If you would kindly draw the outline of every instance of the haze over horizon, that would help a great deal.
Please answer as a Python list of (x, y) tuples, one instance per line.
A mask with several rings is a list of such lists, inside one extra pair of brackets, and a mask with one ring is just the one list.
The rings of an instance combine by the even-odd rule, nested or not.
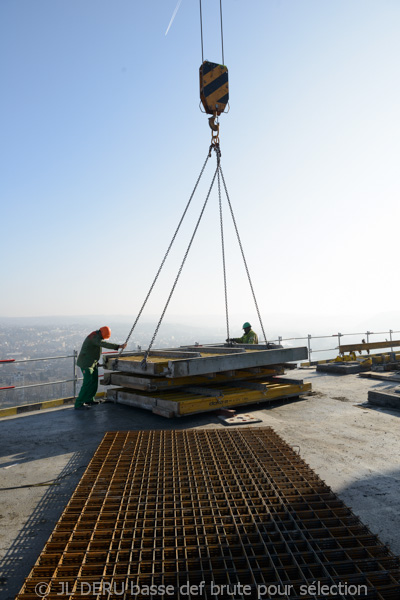
[[(339, 332), (345, 335), (354, 334), (364, 334), (368, 331), (376, 334), (394, 332), (400, 333), (400, 311), (391, 312), (356, 318), (354, 315), (327, 315), (319, 317), (308, 314), (274, 314), (261, 317), (268, 340), (294, 336), (320, 335), (329, 336), (335, 335)], [(111, 326), (113, 332), (118, 331), (118, 336), (127, 336), (136, 318), (136, 315), (58, 315), (15, 317), (5, 317), (0, 315), (0, 326), (10, 326), (33, 327), (37, 326), (52, 327), (77, 325), (83, 328), (97, 328), (105, 324)], [(224, 341), (226, 334), (226, 322), (225, 315), (209, 314), (211, 315), (166, 315), (162, 322), (159, 335), (176, 327), (192, 336), (201, 333), (209, 336), (209, 342)], [(158, 322), (160, 315), (148, 315), (138, 320), (135, 332), (153, 332)], [(241, 325), (248, 317), (230, 314), (229, 319), (230, 335), (237, 336), (242, 334)], [(258, 332), (261, 339), (261, 327), (255, 313), (254, 318), (250, 319), (253, 329)]]

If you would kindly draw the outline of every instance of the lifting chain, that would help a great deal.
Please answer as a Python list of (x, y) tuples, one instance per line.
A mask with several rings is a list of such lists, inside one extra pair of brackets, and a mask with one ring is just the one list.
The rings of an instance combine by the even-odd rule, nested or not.
[(221, 167), (219, 169), (223, 183), (231, 215), (238, 241), (244, 264), (250, 287), (255, 305), (260, 324), (264, 338), (265, 344), (268, 343), (260, 313), (254, 290), (246, 260), (243, 249), (238, 229), (232, 207), (229, 196), (224, 177)]
[[(208, 119), (209, 124), (211, 131), (211, 146), (218, 146), (219, 148), (219, 122), (217, 114), (214, 114), (213, 116)], [(218, 153), (217, 156), (218, 158)]]
[[(219, 168), (219, 161), (218, 157), (219, 147), (216, 147), (217, 157), (217, 167), (214, 173), (212, 181), (204, 203), (193, 233), (183, 259), (175, 280), (160, 318), (148, 348), (145, 352), (143, 360), (141, 362), (141, 366), (144, 371), (147, 367), (147, 359), (152, 347), (160, 327), (166, 311), (175, 289), (182, 271), (191, 247), (201, 221), (213, 187)], [(209, 157), (212, 150), (210, 148)]]
[[(125, 343), (127, 343), (140, 317), (157, 280), (186, 214), (204, 171), (209, 158), (210, 158), (213, 150), (216, 152), (217, 164), (207, 195), (193, 233), (179, 269), (154, 333), (148, 348), (145, 352), (141, 365), (142, 369), (146, 371), (147, 365), (147, 360), (155, 340), (169, 304), (176, 287), (193, 242), (201, 221), (213, 187), (217, 178), (219, 202), (221, 241), (226, 317), (227, 338), (230, 339), (229, 330), (228, 300), (224, 234), (222, 205), (221, 182), (222, 181), (239, 245), (245, 268), (265, 342), (267, 341), (258, 305), (239, 233), (221, 166), (221, 154), (218, 137), (219, 127), (216, 135), (212, 135), (211, 143), (208, 154), (187, 205), (153, 282), (129, 334)], [(122, 349), (117, 358), (122, 354)]]
[[(170, 243), (163, 259), (155, 277), (152, 283), (149, 291), (143, 303), (131, 329), (126, 340), (125, 344), (127, 344), (134, 330), (146, 304), (150, 296), (167, 258), (177, 235), (191, 203), (205, 169), (207, 163), (210, 157), (211, 153), (209, 152), (203, 165), (195, 185), (185, 209)], [(123, 349), (121, 349), (116, 359), (118, 359), (123, 351)]]
[(230, 339), (229, 326), (228, 300), (227, 287), (226, 267), (225, 258), (224, 235), (223, 224), (222, 198), (221, 197), (221, 171), (220, 160), (221, 154), (218, 146), (216, 146), (218, 169), (217, 178), (218, 186), (219, 204), (220, 218), (221, 240), (223, 271), (224, 284), (225, 304), (226, 319), (227, 339)]

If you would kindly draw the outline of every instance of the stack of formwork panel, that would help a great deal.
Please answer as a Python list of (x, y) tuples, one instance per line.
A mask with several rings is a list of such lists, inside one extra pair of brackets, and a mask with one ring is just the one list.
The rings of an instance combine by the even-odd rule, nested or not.
[(191, 346), (165, 350), (154, 350), (144, 361), (144, 353), (123, 354), (117, 358), (113, 356), (105, 356), (103, 361), (106, 371), (102, 383), (107, 386), (120, 386), (107, 390), (107, 399), (115, 402), (148, 409), (157, 414), (167, 417), (179, 416), (234, 406), (280, 399), (297, 396), (311, 390), (311, 384), (298, 380), (282, 378), (286, 368), (294, 368), (293, 361), (299, 361), (307, 357), (307, 347), (292, 348), (272, 347), (268, 345), (216, 345), (212, 346)]

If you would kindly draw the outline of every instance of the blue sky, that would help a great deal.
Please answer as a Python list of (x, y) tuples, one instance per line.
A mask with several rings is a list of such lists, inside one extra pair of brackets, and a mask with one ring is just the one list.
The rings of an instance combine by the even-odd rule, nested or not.
[[(34, 0), (1, 0), (0, 11), (1, 141), (2, 288), (0, 316), (109, 314), (134, 315), (142, 304), (206, 158), (210, 137), (206, 115), (199, 111), (198, 71), (201, 61), (198, 0), (183, 0), (170, 30), (165, 36), (177, 0)], [(230, 77), (230, 112), (221, 116), (222, 166), (263, 318), (342, 315), (357, 318), (396, 309), (399, 295), (398, 270), (400, 111), (400, 3), (396, 0), (223, 0), (225, 61)], [(170, 306), (169, 315), (195, 315), (199, 320), (224, 313), (218, 205), (215, 188)], [(183, 229), (149, 304), (148, 314), (161, 314), (198, 216), (215, 167), (213, 156)], [(227, 263), (230, 311), (239, 319), (255, 320), (255, 313), (228, 212), (225, 212)], [(204, 55), (207, 60), (221, 62), (218, 0), (203, 0)]]

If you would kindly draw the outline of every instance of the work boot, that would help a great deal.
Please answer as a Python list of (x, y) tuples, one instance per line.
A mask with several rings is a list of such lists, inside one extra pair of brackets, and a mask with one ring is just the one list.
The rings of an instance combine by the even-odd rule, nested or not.
[(87, 404), (85, 403), (79, 406), (74, 406), (75, 410), (85, 410), (90, 409), (90, 406)]

